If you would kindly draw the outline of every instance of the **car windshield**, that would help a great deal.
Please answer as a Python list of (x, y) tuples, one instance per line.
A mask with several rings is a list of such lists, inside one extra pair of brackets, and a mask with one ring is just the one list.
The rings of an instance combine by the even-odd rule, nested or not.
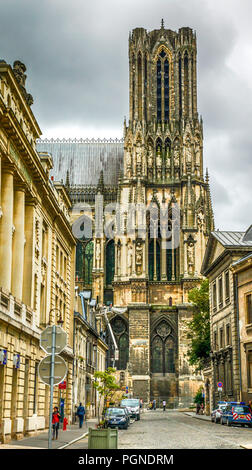
[(135, 407), (139, 405), (139, 400), (135, 399), (137, 400), (131, 399), (126, 399), (121, 401), (121, 405), (128, 406), (130, 406)]
[(232, 412), (241, 413), (248, 413), (250, 412), (248, 407), (246, 406), (233, 406), (232, 408)]
[(107, 415), (119, 416), (123, 416), (125, 415), (125, 411), (123, 409), (117, 408), (111, 408), (110, 410), (109, 408), (106, 412)]

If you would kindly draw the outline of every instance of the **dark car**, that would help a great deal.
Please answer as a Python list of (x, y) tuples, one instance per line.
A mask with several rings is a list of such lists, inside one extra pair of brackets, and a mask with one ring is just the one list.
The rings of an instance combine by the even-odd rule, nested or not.
[(121, 406), (126, 406), (131, 416), (132, 417), (137, 418), (135, 419), (140, 420), (140, 401), (139, 399), (130, 398), (126, 399), (123, 399), (121, 402)]
[(222, 415), (228, 405), (228, 403), (226, 402), (218, 402), (217, 404), (217, 408), (212, 411), (211, 416), (211, 421), (217, 423), (219, 423)]
[(248, 427), (252, 427), (252, 415), (251, 415), (249, 407), (244, 404), (246, 403), (240, 402), (230, 402), (232, 403), (228, 403), (228, 405), (224, 411), (222, 415), (220, 421), (222, 425), (226, 424), (229, 426), (234, 425), (238, 425), (238, 424), (244, 427), (246, 424)]
[(128, 429), (128, 427), (130, 423), (130, 417), (127, 411), (124, 407), (111, 407), (106, 410), (105, 415), (105, 427), (115, 428), (117, 427), (120, 429)]

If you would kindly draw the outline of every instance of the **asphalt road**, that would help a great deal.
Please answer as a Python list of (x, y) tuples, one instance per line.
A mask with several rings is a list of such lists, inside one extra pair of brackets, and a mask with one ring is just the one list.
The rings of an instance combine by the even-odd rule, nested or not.
[[(143, 413), (140, 420), (135, 422), (126, 430), (119, 430), (119, 449), (241, 449), (241, 446), (251, 446), (252, 442), (252, 429), (239, 427), (229, 427), (196, 418), (189, 416), (182, 412), (157, 410)], [(66, 448), (68, 449), (87, 449), (87, 437)]]

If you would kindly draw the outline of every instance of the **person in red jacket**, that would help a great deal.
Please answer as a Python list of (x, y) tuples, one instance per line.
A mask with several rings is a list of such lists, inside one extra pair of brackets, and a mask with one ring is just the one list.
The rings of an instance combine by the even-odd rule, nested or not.
[(54, 440), (56, 434), (56, 439), (58, 439), (58, 432), (59, 428), (60, 416), (58, 409), (58, 407), (54, 407), (54, 410), (52, 416), (53, 434), (53, 435), (52, 439)]

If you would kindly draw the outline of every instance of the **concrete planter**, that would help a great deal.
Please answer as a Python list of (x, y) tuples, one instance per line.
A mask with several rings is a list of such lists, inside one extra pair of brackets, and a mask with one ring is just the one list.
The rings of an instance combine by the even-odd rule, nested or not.
[(95, 429), (89, 428), (88, 439), (88, 449), (117, 449), (118, 443), (118, 429), (112, 429), (108, 428), (104, 429)]

